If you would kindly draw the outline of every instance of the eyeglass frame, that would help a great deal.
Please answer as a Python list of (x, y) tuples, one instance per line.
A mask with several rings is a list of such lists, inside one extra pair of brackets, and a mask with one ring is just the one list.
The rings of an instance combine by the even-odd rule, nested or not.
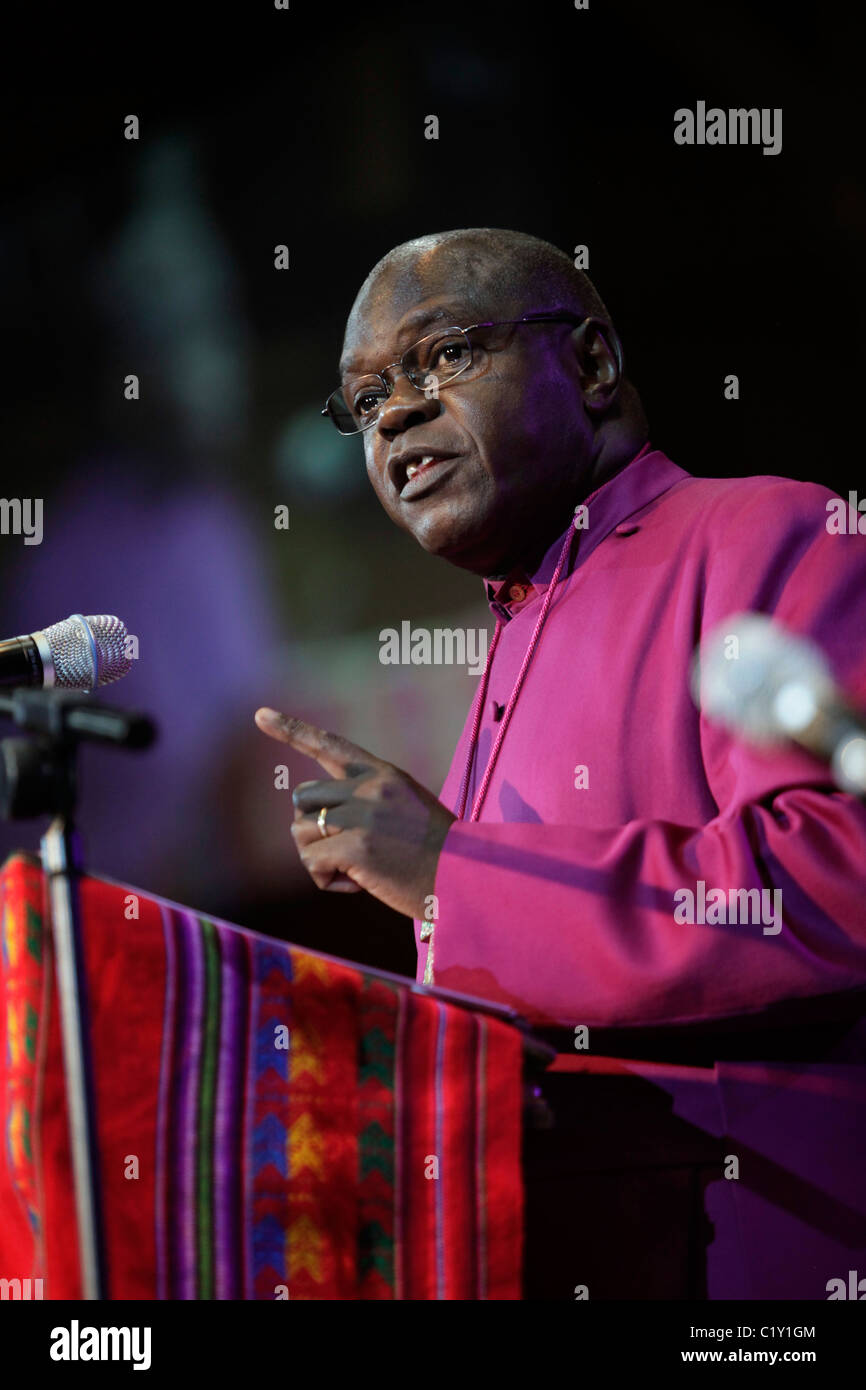
[[(623, 366), (621, 345), (610, 325), (593, 315), (582, 317), (565, 309), (527, 314), (516, 320), (482, 322), (463, 327), (452, 325), (440, 329), (443, 335), (455, 331), (466, 336), (470, 350), (470, 361), (441, 385), (448, 386), (472, 365), (472, 344), (468, 334), (478, 329), (552, 322), (557, 323), (569, 323), (576, 327), (581, 327), (591, 322), (598, 323), (611, 334), (618, 371), (622, 376)], [(400, 359), (383, 367), (381, 372), (372, 372), (363, 374), (380, 380), (386, 393), (385, 399), (370, 423), (350, 432), (340, 430), (329, 408), (332, 398), (345, 389), (341, 385), (330, 393), (320, 414), (331, 419), (334, 426), (343, 437), (364, 433), (375, 426), (380, 417), (382, 407), (393, 393), (395, 387), (386, 380), (385, 373), (399, 367), (415, 389), (423, 393), (425, 387), (416, 385), (403, 365), (404, 360), (417, 346), (428, 338), (436, 335), (439, 330), (434, 329), (429, 333), (424, 335), (409, 347)]]

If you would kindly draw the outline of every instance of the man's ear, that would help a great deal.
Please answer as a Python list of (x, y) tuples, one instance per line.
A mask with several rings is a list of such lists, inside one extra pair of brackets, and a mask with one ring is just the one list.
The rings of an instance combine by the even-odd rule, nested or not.
[(601, 413), (608, 409), (616, 398), (623, 380), (622, 348), (612, 327), (602, 320), (589, 316), (572, 334), (572, 342), (576, 356), (586, 410)]

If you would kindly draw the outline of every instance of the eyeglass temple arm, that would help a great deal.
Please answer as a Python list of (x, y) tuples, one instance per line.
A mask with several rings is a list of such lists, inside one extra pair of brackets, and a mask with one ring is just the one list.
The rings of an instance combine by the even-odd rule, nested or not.
[(599, 324), (605, 332), (606, 339), (613, 348), (619, 376), (624, 375), (624, 365), (622, 347), (617, 334), (612, 326), (592, 315), (582, 317), (570, 311), (550, 311), (530, 312), (519, 319), (500, 323), (491, 322), (472, 325), (462, 331), (469, 333), (475, 328), (502, 326), (538, 322), (567, 322), (578, 326), (591, 321)]

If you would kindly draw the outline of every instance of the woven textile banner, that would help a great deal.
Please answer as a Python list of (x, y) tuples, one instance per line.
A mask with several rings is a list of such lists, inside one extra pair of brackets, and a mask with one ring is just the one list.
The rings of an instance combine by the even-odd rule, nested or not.
[[(125, 887), (90, 878), (82, 883), (88, 1018), (91, 1031), (109, 1297), (116, 1299), (519, 1299), (522, 1225), (520, 1154), (522, 1041), (519, 1031), (505, 1023), (367, 974), (364, 970), (191, 912)], [(0, 1099), (3, 1131), (0, 1164), (0, 1280), (41, 1280), (44, 1298), (79, 1298), (80, 1289), (59, 1017), (42, 871), (34, 861), (16, 855), (0, 873)]]

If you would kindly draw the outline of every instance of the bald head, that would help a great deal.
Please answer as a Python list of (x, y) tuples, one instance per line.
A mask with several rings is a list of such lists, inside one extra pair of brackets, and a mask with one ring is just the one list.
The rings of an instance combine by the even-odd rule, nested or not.
[(371, 270), (358, 293), (347, 324), (350, 328), (385, 284), (399, 280), (420, 298), (432, 277), (437, 283), (469, 295), (483, 317), (518, 317), (532, 310), (559, 308), (584, 316), (593, 315), (611, 325), (610, 316), (590, 278), (573, 264), (568, 255), (550, 243), (525, 233), (499, 228), (466, 228), (425, 235), (401, 244), (389, 251)]
[(563, 321), (519, 325), (503, 348), (491, 330), (473, 329), (471, 367), (432, 395), (398, 372), (373, 426), (363, 433), (368, 473), (386, 512), (427, 549), (479, 574), (494, 574), (518, 563), (527, 564), (566, 528), (572, 507), (627, 463), (646, 440), (646, 424), (637, 394), (623, 374), (621, 350), (607, 310), (591, 281), (563, 251), (536, 237), (503, 228), (466, 228), (422, 236), (393, 248), (374, 266), (358, 292), (348, 319), (340, 368), (345, 390), (358, 388), (359, 402), (371, 375), (394, 363), (420, 338), (438, 329), (522, 320), (529, 314), (563, 314)]

